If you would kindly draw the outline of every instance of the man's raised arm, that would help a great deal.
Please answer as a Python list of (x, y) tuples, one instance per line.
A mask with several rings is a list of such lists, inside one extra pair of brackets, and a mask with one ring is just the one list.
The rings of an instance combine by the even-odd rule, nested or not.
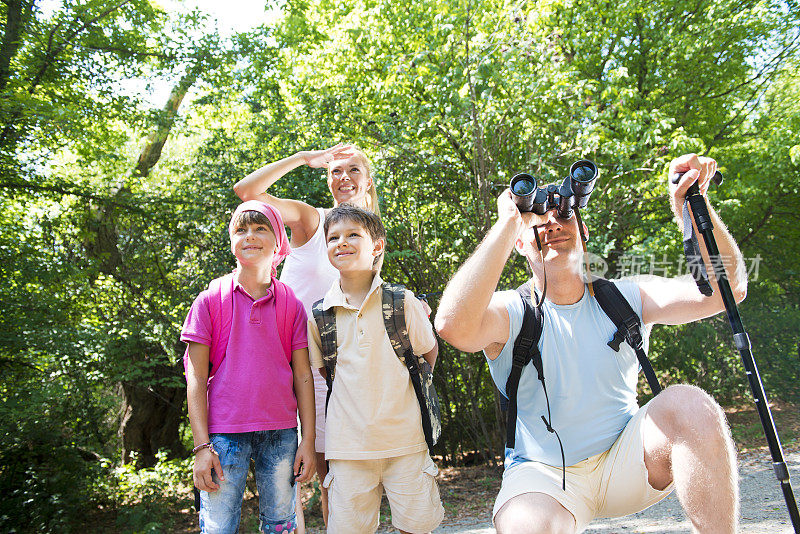
[(443, 339), (458, 349), (468, 352), (476, 352), (495, 344), (505, 344), (509, 334), (509, 319), (507, 311), (501, 303), (492, 300), (503, 269), (511, 253), (520, 232), (530, 224), (531, 213), (521, 214), (512, 200), (509, 190), (505, 190), (498, 198), (498, 219), (480, 245), (449, 282), (442, 297), (435, 320), (435, 327)]
[[(704, 240), (692, 220), (708, 275), (714, 293), (709, 297), (702, 295), (690, 275), (669, 279), (657, 277), (644, 277), (638, 281), (642, 297), (644, 323), (675, 324), (684, 324), (717, 314), (725, 308), (717, 284), (714, 268), (710, 261)], [(710, 158), (688, 154), (671, 161), (669, 177), (677, 173), (685, 173), (677, 185), (670, 182), (670, 198), (672, 210), (679, 224), (684, 225), (681, 218), (683, 204), (688, 188), (696, 182), (701, 193), (705, 196), (712, 177), (716, 170), (716, 161)], [(732, 292), (737, 303), (745, 298), (747, 290), (747, 273), (742, 255), (735, 241), (713, 208), (706, 200), (713, 227), (713, 234), (719, 250), (721, 261), (731, 286)]]

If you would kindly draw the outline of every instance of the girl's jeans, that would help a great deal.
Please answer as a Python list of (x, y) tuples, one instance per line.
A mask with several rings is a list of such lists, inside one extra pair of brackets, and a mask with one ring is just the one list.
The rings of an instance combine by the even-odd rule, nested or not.
[(215, 534), (234, 534), (238, 531), (244, 490), (251, 457), (255, 463), (255, 476), (258, 489), (260, 527), (263, 533), (291, 533), (295, 528), (295, 495), (293, 465), (298, 445), (296, 428), (224, 434), (212, 434), (210, 438), (219, 457), (225, 478), (222, 482), (214, 472), (213, 479), (221, 487), (214, 492), (201, 491), (200, 528), (202, 533)]

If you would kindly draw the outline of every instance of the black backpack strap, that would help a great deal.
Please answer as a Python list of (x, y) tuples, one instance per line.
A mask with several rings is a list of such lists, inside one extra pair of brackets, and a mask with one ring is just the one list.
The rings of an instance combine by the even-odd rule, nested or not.
[(633, 348), (642, 369), (654, 395), (658, 394), (662, 389), (656, 376), (650, 361), (643, 348), (642, 324), (638, 316), (616, 285), (602, 278), (593, 279), (596, 300), (604, 312), (617, 328), (613, 338), (607, 344), (618, 353), (620, 343), (624, 340)]
[(506, 386), (506, 392), (508, 396), (508, 409), (506, 427), (506, 447), (515, 448), (515, 441), (517, 410), (517, 395), (520, 377), (523, 369), (529, 361), (533, 364), (537, 372), (537, 378), (541, 383), (547, 409), (547, 418), (543, 414), (541, 418), (548, 432), (553, 433), (558, 441), (562, 459), (562, 488), (566, 490), (565, 468), (565, 455), (562, 442), (558, 433), (552, 426), (552, 418), (543, 369), (543, 362), (538, 346), (543, 327), (543, 314), (540, 306), (532, 306), (530, 286), (527, 282), (516, 290), (520, 295), (523, 303), (524, 311), (522, 327), (514, 343), (512, 367)]
[(323, 298), (313, 303), (312, 311), (321, 339), (321, 347), (324, 365), (326, 370), (326, 381), (327, 389), (325, 409), (327, 414), (328, 403), (331, 395), (337, 357), (336, 317), (334, 308), (323, 309)]
[(522, 325), (514, 343), (512, 367), (506, 383), (505, 392), (508, 401), (507, 406), (506, 429), (506, 447), (514, 449), (515, 445), (515, 437), (517, 413), (517, 392), (522, 371), (529, 362), (533, 362), (538, 374), (539, 381), (544, 381), (542, 358), (538, 348), (538, 344), (542, 331), (542, 310), (533, 306), (531, 302), (530, 286), (526, 283), (519, 287), (517, 291), (522, 299), (524, 310)]

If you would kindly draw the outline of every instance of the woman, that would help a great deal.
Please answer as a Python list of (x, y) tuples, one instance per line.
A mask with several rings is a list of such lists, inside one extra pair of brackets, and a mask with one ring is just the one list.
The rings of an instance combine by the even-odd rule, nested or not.
[[(363, 152), (350, 145), (344, 145), (340, 143), (326, 150), (302, 151), (281, 160), (269, 164), (253, 172), (234, 185), (234, 190), (242, 201), (260, 200), (277, 208), (291, 233), (292, 254), (286, 258), (280, 280), (290, 286), (304, 306), (308, 317), (312, 318), (311, 305), (324, 296), (340, 273), (327, 260), (327, 246), (323, 229), (325, 215), (329, 208), (317, 208), (298, 200), (278, 198), (266, 192), (269, 187), (290, 171), (302, 165), (314, 168), (326, 168), (328, 187), (333, 197), (333, 207), (346, 202), (379, 213), (377, 196), (369, 161)], [(327, 473), (327, 466), (324, 456), (325, 401), (327, 390), (324, 378), (315, 369), (314, 373), (316, 407), (316, 433), (317, 471), (321, 484)], [(323, 517), (327, 526), (328, 508), (327, 491), (320, 483)]]

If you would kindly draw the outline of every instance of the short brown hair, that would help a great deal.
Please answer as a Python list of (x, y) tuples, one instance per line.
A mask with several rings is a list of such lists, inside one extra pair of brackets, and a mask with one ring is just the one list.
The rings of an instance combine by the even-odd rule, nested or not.
[(265, 225), (271, 230), (273, 234), (277, 235), (268, 218), (261, 212), (250, 210), (240, 212), (232, 221), (230, 227), (232, 231), (241, 228), (245, 228), (251, 225)]
[(350, 221), (354, 222), (365, 229), (373, 241), (386, 237), (386, 232), (379, 215), (368, 210), (348, 203), (344, 203), (337, 206), (330, 210), (325, 218), (324, 225), (325, 236), (327, 237), (330, 226), (342, 221)]

